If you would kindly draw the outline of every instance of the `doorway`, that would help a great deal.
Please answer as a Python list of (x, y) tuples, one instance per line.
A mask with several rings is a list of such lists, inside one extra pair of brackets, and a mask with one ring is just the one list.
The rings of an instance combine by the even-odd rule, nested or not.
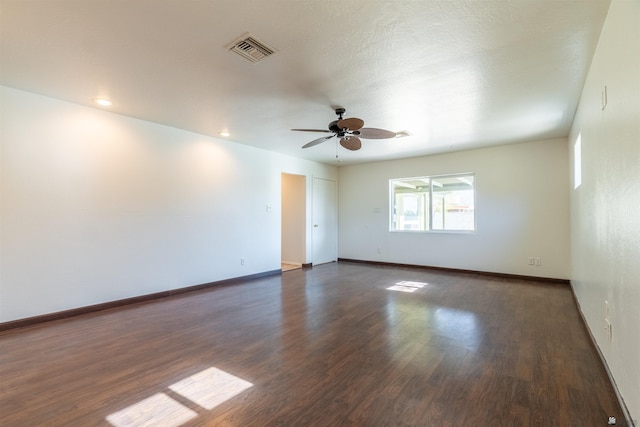
[(281, 228), (281, 267), (283, 272), (290, 270), (301, 268), (306, 261), (306, 176), (283, 173), (281, 175), (281, 210), (282, 214), (281, 219), (282, 223)]

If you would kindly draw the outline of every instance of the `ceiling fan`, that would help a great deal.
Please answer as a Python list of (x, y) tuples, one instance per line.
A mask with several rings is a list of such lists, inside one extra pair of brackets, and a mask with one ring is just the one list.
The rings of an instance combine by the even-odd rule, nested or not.
[(293, 131), (333, 133), (332, 135), (316, 139), (302, 146), (303, 149), (315, 146), (334, 137), (340, 138), (340, 145), (348, 150), (355, 151), (360, 149), (362, 145), (360, 138), (371, 139), (386, 139), (396, 137), (396, 133), (388, 130), (373, 128), (363, 128), (364, 124), (363, 120), (359, 118), (347, 118), (343, 119), (343, 114), (347, 111), (343, 108), (336, 108), (335, 112), (339, 120), (335, 120), (330, 123), (327, 130), (313, 129), (290, 129)]

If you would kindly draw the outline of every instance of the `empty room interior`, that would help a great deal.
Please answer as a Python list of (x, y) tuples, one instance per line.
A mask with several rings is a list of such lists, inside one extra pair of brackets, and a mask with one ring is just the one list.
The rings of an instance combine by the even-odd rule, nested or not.
[(467, 426), (637, 426), (640, 415), (640, 4), (637, 0), (412, 1), (360, 0), (200, 0), (90, 0), (0, 0), (0, 425), (5, 426)]

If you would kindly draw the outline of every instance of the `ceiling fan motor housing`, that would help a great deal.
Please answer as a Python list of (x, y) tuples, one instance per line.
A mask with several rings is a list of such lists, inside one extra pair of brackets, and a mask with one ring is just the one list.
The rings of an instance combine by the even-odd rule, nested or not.
[(338, 120), (332, 121), (329, 125), (329, 130), (337, 134), (335, 135), (339, 137), (344, 137), (346, 134), (346, 129), (341, 128), (338, 124), (342, 119), (343, 121), (343, 115), (346, 111), (346, 109), (341, 107), (337, 107), (339, 108), (335, 108), (335, 112), (338, 116)]

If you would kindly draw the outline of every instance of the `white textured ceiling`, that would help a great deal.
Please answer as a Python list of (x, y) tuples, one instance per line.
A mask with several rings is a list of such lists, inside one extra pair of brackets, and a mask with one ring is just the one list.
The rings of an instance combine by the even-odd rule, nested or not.
[[(222, 130), (228, 130), (232, 141), (335, 165), (337, 151), (343, 165), (567, 135), (610, 0), (526, 0), (498, 1), (375, 0), (0, 0), (1, 84), (90, 106), (94, 97), (103, 96), (114, 101), (110, 111), (217, 137)], [(346, 117), (361, 117), (367, 126), (412, 133), (411, 137), (386, 140), (364, 140), (361, 151), (349, 152), (331, 141), (303, 150), (299, 147), (323, 134), (292, 132), (290, 128), (325, 128), (335, 118), (334, 105), (347, 108)], [(252, 63), (224, 48), (247, 31), (279, 51), (262, 62)]]

